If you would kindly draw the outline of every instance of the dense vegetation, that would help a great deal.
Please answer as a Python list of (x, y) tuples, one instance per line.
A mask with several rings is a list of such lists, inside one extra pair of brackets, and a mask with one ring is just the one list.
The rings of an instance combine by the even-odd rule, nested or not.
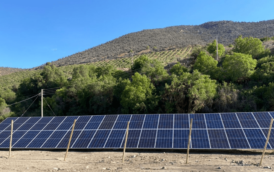
[[(43, 70), (33, 73), (32, 76), (20, 81), (20, 85), (6, 88), (5, 94), (0, 92), (0, 110), (2, 114), (6, 106), (6, 102), (11, 103), (19, 101), (39, 93), (41, 89), (45, 89), (44, 104), (44, 110), (46, 115), (69, 115), (133, 113), (186, 113), (209, 112), (257, 111), (274, 110), (274, 57), (267, 48), (265, 49), (260, 39), (249, 37), (244, 38), (240, 36), (235, 40), (232, 51), (225, 51), (223, 44), (218, 44), (219, 55), (219, 59), (216, 60), (216, 52), (213, 47), (217, 47), (215, 41), (205, 47), (196, 48), (192, 54), (193, 63), (189, 65), (185, 65), (179, 62), (170, 68), (165, 68), (165, 63), (156, 58), (150, 58), (146, 54), (134, 59), (129, 71), (125, 71), (117, 70), (117, 66), (109, 65), (97, 65), (93, 64), (85, 65), (77, 65), (70, 69), (69, 74), (63, 68), (57, 67), (53, 63), (48, 63), (44, 66)], [(10, 106), (12, 114), (20, 115), (25, 113), (31, 103), (35, 99), (30, 100)], [(37, 100), (30, 108), (27, 115), (40, 115), (40, 106)], [(174, 56), (174, 52), (169, 54)]]

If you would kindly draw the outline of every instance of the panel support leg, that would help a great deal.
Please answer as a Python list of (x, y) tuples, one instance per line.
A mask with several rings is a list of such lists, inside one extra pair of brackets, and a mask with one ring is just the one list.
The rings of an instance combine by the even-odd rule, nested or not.
[(266, 150), (270, 135), (272, 127), (273, 122), (273, 118), (272, 117), (270, 124), (267, 138), (264, 148), (260, 162), (259, 166), (263, 165), (262, 164), (263, 158), (265, 153), (265, 149)]
[(11, 120), (11, 129), (10, 140), (9, 153), (9, 157), (10, 159), (11, 155), (12, 141), (13, 129), (13, 120)]
[(76, 121), (76, 119), (75, 119), (73, 124), (71, 133), (69, 141), (67, 146), (66, 155), (65, 153), (64, 162), (66, 160), (67, 154), (70, 146), (71, 140), (73, 133)]
[(124, 159), (126, 147), (128, 135), (129, 126), (130, 122), (128, 122), (127, 125), (126, 136), (124, 145), (123, 154), (123, 158), (122, 161), (124, 165)]
[(191, 118), (190, 126), (189, 135), (188, 142), (187, 155), (186, 160), (186, 164), (188, 164), (189, 154), (189, 150), (191, 138), (192, 125), (193, 119)]

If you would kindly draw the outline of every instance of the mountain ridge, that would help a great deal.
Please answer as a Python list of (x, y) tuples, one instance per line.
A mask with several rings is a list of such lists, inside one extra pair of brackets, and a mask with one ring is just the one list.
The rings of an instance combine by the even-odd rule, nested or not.
[(236, 22), (223, 20), (225, 21), (213, 21), (204, 23), (200, 25), (189, 25), (173, 26), (157, 29), (148, 29), (137, 32), (130, 33), (117, 38), (100, 45), (91, 48), (57, 60), (52, 62), (56, 65), (59, 66), (74, 64), (89, 63), (98, 61), (115, 59), (123, 57), (128, 57), (132, 54), (130, 52), (132, 49), (132, 53), (137, 53), (149, 49), (155, 51), (159, 51), (170, 48), (183, 48), (190, 45), (205, 45), (213, 41), (218, 36), (218, 42), (227, 45), (232, 44), (236, 38), (240, 35), (244, 37), (248, 37), (250, 36), (258, 38), (274, 36), (274, 20), (270, 20), (257, 22)]

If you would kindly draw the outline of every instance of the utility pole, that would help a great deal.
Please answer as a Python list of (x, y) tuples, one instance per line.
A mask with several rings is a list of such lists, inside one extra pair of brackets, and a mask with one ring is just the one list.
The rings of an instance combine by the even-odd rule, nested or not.
[(43, 89), (41, 89), (41, 117), (43, 117)]
[(216, 56), (218, 62), (218, 36), (217, 34), (216, 43)]

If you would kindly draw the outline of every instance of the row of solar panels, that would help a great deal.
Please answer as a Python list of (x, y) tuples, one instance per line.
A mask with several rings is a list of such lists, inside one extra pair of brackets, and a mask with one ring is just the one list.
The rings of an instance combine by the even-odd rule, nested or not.
[[(0, 148), (9, 148), (10, 126), (10, 121), (14, 119), (13, 148), (34, 148), (61, 149), (66, 148), (74, 119), (77, 120), (70, 148), (81, 149), (110, 148), (122, 148), (125, 138), (125, 133), (128, 120), (130, 123), (127, 148), (146, 148), (169, 149), (183, 149), (187, 147), (190, 119), (193, 118), (193, 126), (191, 146), (192, 149), (260, 149), (264, 147), (270, 121), (274, 114), (273, 112), (262, 112), (258, 113), (233, 113), (211, 114), (177, 114), (145, 115), (110, 115), (90, 116), (56, 117), (48, 117), (40, 118), (36, 117), (26, 118), (8, 118), (0, 124)], [(274, 133), (271, 133), (268, 149), (274, 148)]]

